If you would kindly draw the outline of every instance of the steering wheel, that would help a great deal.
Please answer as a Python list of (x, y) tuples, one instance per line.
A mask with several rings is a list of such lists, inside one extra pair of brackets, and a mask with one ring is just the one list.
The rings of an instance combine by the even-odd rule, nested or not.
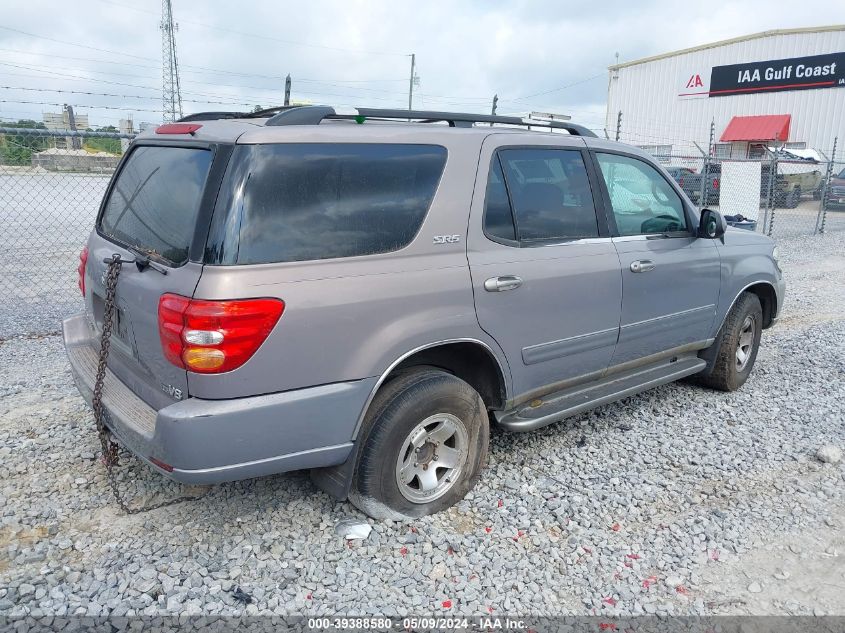
[[(662, 214), (653, 217), (643, 222), (641, 229), (647, 232), (657, 232), (680, 231), (684, 229), (679, 222), (677, 217), (667, 214)], [(659, 225), (658, 220), (664, 220), (668, 222), (664, 225)]]

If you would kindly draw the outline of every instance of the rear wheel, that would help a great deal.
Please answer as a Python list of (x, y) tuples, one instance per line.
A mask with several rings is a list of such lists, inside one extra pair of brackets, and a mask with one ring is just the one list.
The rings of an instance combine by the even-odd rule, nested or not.
[(758, 352), (762, 329), (762, 309), (759, 298), (752, 293), (743, 293), (729, 313), (722, 328), (713, 345), (718, 348), (713, 369), (709, 376), (697, 376), (696, 381), (708, 387), (725, 391), (735, 391), (745, 383), (753, 367)]
[(378, 393), (371, 406), (360, 437), (361, 446), (349, 496), (354, 505), (373, 518), (398, 520), (431, 514), (449, 507), (464, 497), (474, 486), (486, 461), (489, 437), (489, 427), (485, 405), (476, 391), (463, 380), (438, 369), (422, 368), (405, 372), (385, 385)]

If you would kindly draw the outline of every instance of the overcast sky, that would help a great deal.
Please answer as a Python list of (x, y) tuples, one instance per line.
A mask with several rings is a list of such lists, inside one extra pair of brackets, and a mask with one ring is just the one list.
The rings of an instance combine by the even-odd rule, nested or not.
[[(293, 75), (293, 100), (354, 106), (407, 107), (410, 53), (415, 53), (420, 84), (415, 93), (415, 108), (489, 112), (493, 95), (499, 94), (499, 113), (526, 113), (532, 110), (566, 113), (591, 127), (603, 126), (608, 68), (617, 52), (622, 62), (762, 30), (845, 23), (845, 3), (840, 0), (718, 2), (639, 2), (608, 0), (571, 2), (537, 1), (488, 2), (369, 0), (287, 2), (255, 0), (173, 0), (184, 113), (215, 109), (239, 109), (282, 104), (285, 74)], [(0, 119), (15, 120), (60, 110), (62, 103), (74, 104), (78, 113), (88, 114), (91, 125), (108, 125), (132, 113), (135, 121), (161, 121), (161, 67), (160, 0), (3, 0), (0, 40)]]

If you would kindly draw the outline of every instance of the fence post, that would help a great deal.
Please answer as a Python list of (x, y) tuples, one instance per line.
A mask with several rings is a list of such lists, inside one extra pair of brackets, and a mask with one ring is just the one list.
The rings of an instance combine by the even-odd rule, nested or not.
[(838, 137), (835, 137), (824, 180), (820, 197), (820, 207), (816, 222), (816, 226), (814, 230), (814, 234), (824, 234), (825, 230), (825, 226), (827, 209), (827, 200), (829, 192), (829, 186), (833, 173)]
[(704, 156), (703, 167), (701, 174), (701, 188), (699, 204), (702, 209), (708, 206), (708, 189), (710, 181), (710, 158), (714, 153), (714, 142), (715, 122), (711, 120), (710, 132), (707, 152)]
[(777, 179), (778, 159), (777, 152), (773, 152), (770, 166), (769, 187), (769, 198), (768, 196), (769, 204), (768, 224), (766, 233), (770, 238), (772, 235), (776, 205), (777, 185)]

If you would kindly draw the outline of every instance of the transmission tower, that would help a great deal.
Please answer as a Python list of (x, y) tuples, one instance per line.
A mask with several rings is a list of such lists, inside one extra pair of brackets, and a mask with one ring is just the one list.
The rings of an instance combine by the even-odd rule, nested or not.
[(162, 19), (160, 25), (162, 33), (162, 88), (163, 122), (171, 122), (182, 118), (182, 105), (176, 48), (175, 33), (178, 29), (178, 25), (173, 20), (171, 0), (162, 0)]

